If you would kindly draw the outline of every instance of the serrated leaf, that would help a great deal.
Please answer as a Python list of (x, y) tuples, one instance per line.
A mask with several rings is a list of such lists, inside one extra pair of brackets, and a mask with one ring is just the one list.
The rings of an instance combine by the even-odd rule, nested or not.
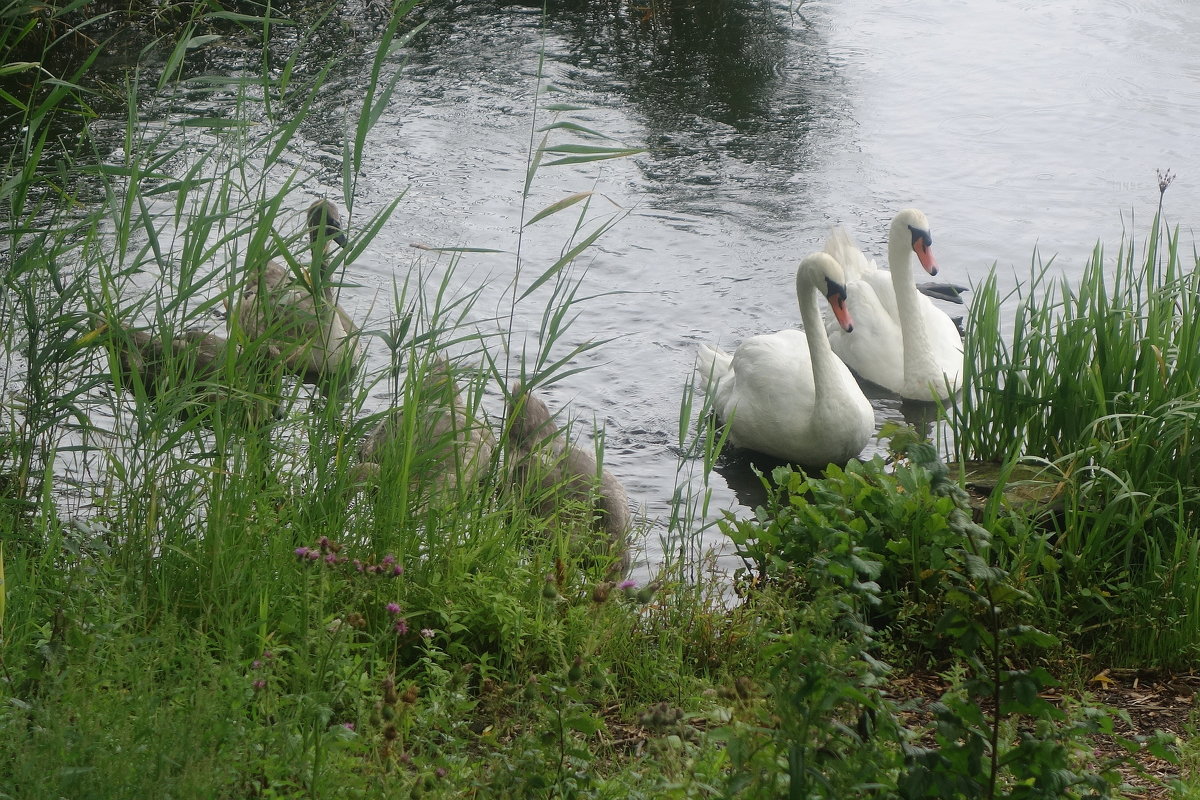
[(41, 62), (21, 61), (19, 62), (10, 62), (6, 64), (0, 65), (0, 76), (26, 71), (32, 69), (41, 69)]

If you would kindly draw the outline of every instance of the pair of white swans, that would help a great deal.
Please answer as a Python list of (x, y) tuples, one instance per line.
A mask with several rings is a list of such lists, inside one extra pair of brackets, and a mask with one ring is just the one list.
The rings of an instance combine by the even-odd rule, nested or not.
[[(833, 231), (823, 251), (804, 258), (796, 274), (796, 289), (805, 331), (787, 330), (748, 338), (730, 355), (705, 345), (700, 348), (699, 373), (707, 379), (717, 416), (730, 425), (731, 443), (805, 466), (822, 467), (830, 463), (844, 463), (859, 454), (874, 431), (874, 412), (850, 370), (868, 381), (907, 398), (929, 401), (954, 395), (961, 382), (963, 360), (961, 338), (952, 320), (918, 292), (909, 269), (913, 253), (932, 276), (937, 273), (926, 216), (914, 208), (897, 214), (890, 227), (888, 253), (890, 273), (880, 270), (855, 246), (843, 229)], [(815, 291), (827, 297), (835, 318), (826, 328), (817, 305)]]

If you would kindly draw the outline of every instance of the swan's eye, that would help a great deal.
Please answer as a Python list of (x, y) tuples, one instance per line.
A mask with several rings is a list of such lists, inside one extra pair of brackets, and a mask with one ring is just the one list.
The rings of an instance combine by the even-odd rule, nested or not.
[(827, 299), (832, 300), (836, 297), (845, 302), (847, 298), (846, 287), (829, 278), (826, 278), (827, 290), (825, 294)]
[(926, 249), (932, 246), (932, 238), (928, 231), (909, 225), (912, 236), (912, 245), (914, 250), (917, 249), (919, 243), (923, 245)]

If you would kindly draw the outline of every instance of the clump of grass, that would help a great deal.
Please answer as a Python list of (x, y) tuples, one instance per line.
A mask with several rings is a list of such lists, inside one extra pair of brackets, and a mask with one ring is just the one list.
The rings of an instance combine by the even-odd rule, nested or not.
[[(1200, 493), (1197, 489), (1197, 413), (1200, 409), (1200, 319), (1197, 306), (1200, 273), (1182, 262), (1178, 231), (1162, 232), (1159, 209), (1139, 258), (1135, 240), (1127, 240), (1111, 265), (1098, 245), (1077, 284), (1052, 277), (1051, 264), (1036, 264), (1015, 297), (1001, 302), (992, 276), (979, 288), (968, 325), (965, 357), (967, 373), (962, 402), (951, 411), (959, 460), (1006, 461), (1023, 456), (1045, 465), (1046, 479), (1063, 485), (1066, 508), (1046, 574), (1044, 601), (1062, 612), (1086, 648), (1095, 645), (1114, 656), (1165, 663), (1187, 663), (1200, 649), (1200, 630), (1194, 600), (1200, 587), (1199, 552)], [(1001, 334), (1000, 312), (1010, 301), (1016, 307), (1011, 342)]]

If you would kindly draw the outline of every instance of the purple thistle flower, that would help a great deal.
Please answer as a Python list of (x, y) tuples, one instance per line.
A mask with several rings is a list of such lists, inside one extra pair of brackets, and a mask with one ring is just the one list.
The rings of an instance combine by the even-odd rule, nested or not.
[(336, 553), (330, 552), (324, 556), (324, 561), (327, 565), (331, 566), (337, 563), (337, 558)]
[(310, 561), (317, 561), (320, 557), (320, 552), (316, 550), (312, 549), (308, 549), (306, 553), (307, 559)]
[(389, 602), (386, 607), (387, 611), (393, 615), (398, 615), (402, 610), (400, 605), (394, 602)]
[(384, 566), (390, 566), (396, 562), (395, 556), (391, 554), (388, 554), (382, 559), (381, 564)]
[(327, 536), (321, 536), (317, 542), (318, 546), (323, 550), (327, 550), (330, 546), (331, 542)]
[(395, 624), (394, 628), (397, 634), (402, 636), (407, 634), (409, 631), (409, 627), (405, 619), (398, 619)]
[(303, 547), (297, 547), (294, 551), (294, 555), (300, 559), (304, 559), (308, 557), (309, 552), (309, 548), (301, 546)]
[(618, 583), (616, 588), (624, 591), (629, 589), (636, 588), (637, 584), (634, 580), (630, 579), (626, 579)]
[(260, 690), (265, 689), (266, 685), (265, 679), (258, 679), (253, 682), (252, 686), (256, 690)]
[(404, 568), (401, 564), (396, 564), (392, 570), (392, 577), (401, 577), (404, 573)]
[(272, 652), (268, 650), (264, 650), (262, 657), (263, 659), (268, 660), (272, 659), (274, 657)]
[(355, 722), (342, 722), (342, 727), (351, 732), (355, 731)]
[(364, 565), (362, 561), (358, 559), (354, 559), (352, 562), (355, 570), (360, 573), (364, 571)]
[(259, 670), (262, 666), (262, 661), (257, 659), (252, 662), (251, 667), (254, 670)]

